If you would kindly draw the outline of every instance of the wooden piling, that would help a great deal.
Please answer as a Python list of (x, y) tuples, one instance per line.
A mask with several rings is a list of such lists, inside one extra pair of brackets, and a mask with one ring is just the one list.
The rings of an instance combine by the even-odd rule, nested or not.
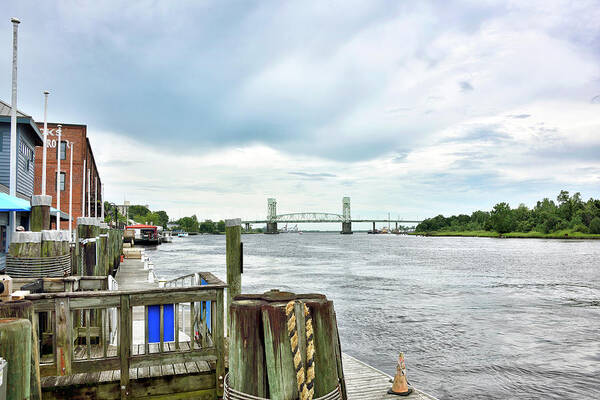
[(14, 257), (23, 257), (27, 258), (32, 257), (40, 257), (41, 253), (41, 242), (42, 234), (39, 232), (13, 232), (12, 239), (9, 248), (9, 254)]
[(229, 374), (229, 380), (231, 387), (248, 394), (264, 398), (268, 397), (266, 366), (264, 355), (262, 324), (262, 314), (261, 307), (267, 303), (257, 299), (233, 301), (229, 309), (230, 319)]
[(265, 397), (276, 400), (292, 400), (298, 397), (296, 373), (287, 326), (286, 306), (289, 301), (296, 301), (294, 308), (297, 332), (299, 353), (302, 359), (301, 365), (306, 365), (306, 354), (307, 340), (305, 328), (304, 304), (308, 307), (313, 323), (314, 364), (315, 368), (314, 397), (321, 397), (333, 391), (340, 383), (344, 399), (346, 399), (341, 368), (341, 354), (339, 347), (337, 327), (333, 305), (324, 295), (314, 294), (297, 294), (273, 290), (259, 295), (251, 295), (243, 294), (236, 296), (230, 307), (231, 322), (230, 331), (230, 383), (232, 388), (251, 395)]
[[(241, 253), (241, 219), (237, 218), (238, 219), (229, 219), (225, 221), (226, 227), (226, 256), (227, 278), (227, 303), (228, 305), (232, 304), (233, 298), (241, 293), (242, 254)], [(229, 327), (230, 320), (228, 315), (227, 327)]]
[(31, 197), (31, 206), (30, 223), (31, 231), (35, 232), (39, 232), (43, 230), (49, 230), (51, 223), (50, 209), (52, 201), (52, 197), (48, 195), (35, 195)]
[(6, 385), (7, 391), (7, 399), (13, 399), (18, 400), (30, 398), (31, 352), (31, 324), (28, 319), (10, 318), (0, 319), (0, 356), (8, 362), (7, 379)]
[(31, 343), (30, 372), (30, 389), (31, 399), (36, 400), (41, 399), (41, 386), (39, 364), (38, 332), (37, 329), (38, 326), (37, 321), (34, 321), (35, 314), (33, 310), (33, 305), (30, 301), (20, 300), (15, 301), (5, 302), (0, 302), (0, 318), (12, 318), (25, 319), (29, 320), (32, 325)]

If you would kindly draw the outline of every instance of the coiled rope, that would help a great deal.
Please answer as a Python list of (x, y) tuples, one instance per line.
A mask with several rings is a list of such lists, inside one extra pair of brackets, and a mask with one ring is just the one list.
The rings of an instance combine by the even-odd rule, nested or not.
[(300, 400), (312, 400), (314, 395), (314, 335), (312, 323), (312, 317), (306, 304), (299, 302), (303, 308), (305, 319), (306, 341), (306, 373), (299, 350), (297, 323), (294, 310), (296, 301), (292, 300), (286, 306), (287, 327), (292, 351), (299, 396)]

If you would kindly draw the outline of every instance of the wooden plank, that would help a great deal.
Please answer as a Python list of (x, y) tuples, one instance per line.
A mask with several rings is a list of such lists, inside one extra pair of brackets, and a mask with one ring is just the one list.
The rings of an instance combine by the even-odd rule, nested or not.
[(217, 361), (216, 362), (216, 370), (215, 374), (216, 380), (216, 392), (219, 397), (223, 396), (225, 371), (225, 359), (224, 336), (224, 298), (223, 289), (219, 289), (217, 292), (216, 311), (216, 315), (210, 317), (216, 319), (216, 325), (213, 332), (215, 340)]
[(124, 399), (128, 397), (130, 392), (129, 383), (130, 383), (129, 374), (131, 350), (131, 314), (132, 312), (130, 304), (130, 295), (121, 295), (120, 312), (120, 380), (121, 398)]
[(179, 350), (179, 303), (175, 303), (174, 306), (174, 323), (175, 331), (174, 336), (175, 334), (175, 350)]
[(144, 352), (145, 354), (149, 354), (149, 332), (148, 311), (148, 306), (144, 306)]
[(86, 309), (85, 312), (86, 333), (86, 340), (87, 354), (87, 358), (90, 359), (91, 357), (91, 344), (90, 325), (91, 325), (90, 321), (90, 317), (91, 309)]
[(55, 330), (55, 350), (56, 376), (71, 375), (72, 351), (72, 342), (71, 331), (72, 333), (70, 306), (69, 308), (70, 298), (66, 298), (56, 299), (55, 304), (56, 325)]
[(217, 357), (215, 348), (207, 348), (203, 349), (198, 349), (182, 352), (171, 352), (155, 353), (147, 355), (130, 356), (132, 367), (137, 367), (150, 366), (160, 364), (177, 363), (186, 362), (201, 361), (216, 360)]
[(159, 346), (160, 352), (164, 352), (164, 306), (162, 303), (159, 307), (159, 337), (160, 341), (159, 342)]

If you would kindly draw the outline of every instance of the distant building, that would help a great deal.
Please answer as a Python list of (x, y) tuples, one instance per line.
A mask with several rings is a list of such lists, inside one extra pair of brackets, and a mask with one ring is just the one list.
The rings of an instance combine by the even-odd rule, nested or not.
[[(72, 207), (72, 226), (75, 230), (77, 217), (83, 216), (84, 212), (86, 216), (99, 217), (103, 203), (101, 187), (101, 180), (87, 134), (87, 126), (76, 124), (61, 124), (61, 143), (58, 143), (57, 127), (59, 123), (48, 123), (47, 150), (46, 194), (52, 196), (52, 206), (56, 207), (57, 202), (56, 191), (57, 179), (60, 183), (61, 211), (68, 214), (69, 210), (69, 178), (72, 171), (73, 188), (72, 193), (73, 198)], [(35, 193), (40, 195), (42, 183), (42, 167), (43, 147), (39, 146), (35, 150)], [(70, 161), (71, 147), (73, 147), (73, 171), (70, 170)], [(59, 149), (61, 160), (60, 176), (57, 172)], [(61, 221), (61, 229), (68, 229), (68, 221)], [(43, 132), (43, 123), (37, 123), (38, 128)], [(91, 178), (88, 186), (88, 170)], [(85, 173), (85, 188), (83, 186)]]
[[(42, 135), (32, 117), (20, 111), (17, 111), (17, 153), (16, 184), (16, 197), (25, 200), (29, 203), (34, 192), (35, 147), (42, 145)], [(0, 192), (9, 194), (10, 176), (10, 148), (11, 144), (10, 133), (11, 106), (0, 100)], [(0, 234), (1, 250), (5, 250), (7, 246), (7, 233), (9, 221), (9, 211), (0, 211)], [(29, 211), (16, 212), (15, 225), (29, 229)], [(6, 210), (6, 206), (1, 208)]]

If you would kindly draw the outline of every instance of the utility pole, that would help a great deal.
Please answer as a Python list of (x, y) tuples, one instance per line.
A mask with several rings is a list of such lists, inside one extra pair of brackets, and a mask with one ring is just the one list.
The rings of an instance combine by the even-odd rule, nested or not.
[[(16, 196), (16, 188), (17, 178), (16, 174), (17, 160), (17, 65), (18, 43), (18, 26), (20, 22), (17, 18), (10, 18), (13, 25), (13, 49), (12, 72), (12, 85), (11, 108), (10, 142), (9, 181), (9, 194), (12, 196)], [(10, 220), (9, 222), (12, 240), (12, 234), (16, 229), (16, 212), (12, 211), (10, 214)], [(7, 247), (10, 242), (10, 240), (7, 240)]]

